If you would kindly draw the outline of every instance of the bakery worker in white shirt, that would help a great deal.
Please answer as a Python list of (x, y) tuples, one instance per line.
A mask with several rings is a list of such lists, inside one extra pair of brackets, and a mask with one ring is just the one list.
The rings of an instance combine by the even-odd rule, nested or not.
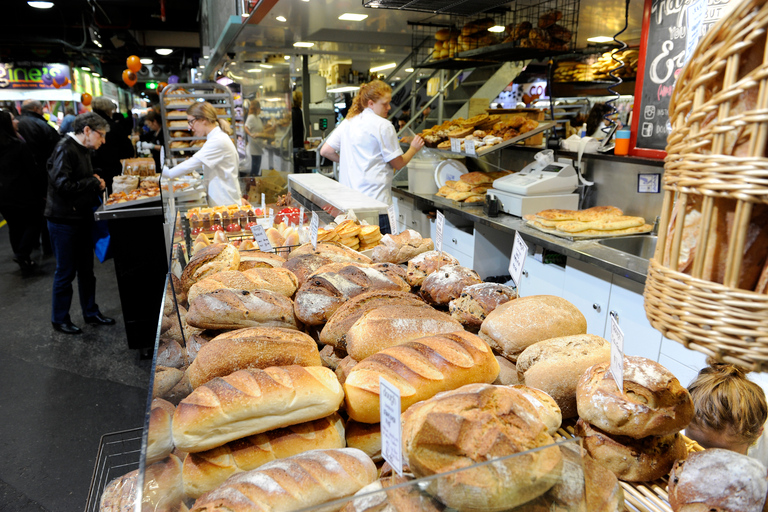
[[(394, 172), (408, 164), (413, 157), (424, 145), (424, 141), (418, 134), (412, 141), (408, 150), (403, 154), (393, 125), (386, 118), (389, 111), (392, 91), (390, 86), (378, 79), (361, 86), (345, 119), (328, 138), (320, 151), (321, 155), (332, 161), (340, 163), (339, 182), (372, 198), (387, 204), (392, 205), (391, 189)], [(379, 223), (382, 233), (390, 233), (387, 213), (379, 215)]]
[(238, 179), (238, 154), (235, 146), (229, 136), (222, 128), (223, 125), (229, 132), (229, 127), (218, 119), (216, 111), (213, 106), (206, 102), (196, 102), (187, 109), (187, 118), (190, 129), (195, 137), (206, 137), (206, 141), (201, 148), (188, 159), (171, 169), (165, 168), (162, 173), (164, 178), (175, 178), (202, 168), (203, 179), (207, 191), (209, 206), (220, 206), (241, 203), (241, 191)]

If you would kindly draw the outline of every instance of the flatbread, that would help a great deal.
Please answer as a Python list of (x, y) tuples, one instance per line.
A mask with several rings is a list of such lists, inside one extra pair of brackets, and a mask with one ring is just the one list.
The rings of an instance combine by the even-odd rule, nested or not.
[(570, 221), (559, 223), (556, 228), (561, 231), (572, 233), (581, 232), (590, 230), (605, 231), (615, 231), (634, 227), (641, 226), (645, 223), (645, 219), (642, 217), (619, 216), (615, 217), (609, 217), (602, 220), (597, 220), (588, 222), (576, 221)]
[(536, 213), (537, 220), (543, 219), (553, 221), (559, 221), (574, 220), (586, 222), (596, 220), (605, 217), (613, 217), (623, 215), (623, 211), (615, 206), (597, 206), (583, 210), (568, 210), (556, 209), (544, 210)]
[(469, 197), (475, 195), (470, 192), (461, 192), (455, 191), (451, 193), (449, 193), (446, 197), (447, 199), (452, 200), (459, 201), (463, 201)]

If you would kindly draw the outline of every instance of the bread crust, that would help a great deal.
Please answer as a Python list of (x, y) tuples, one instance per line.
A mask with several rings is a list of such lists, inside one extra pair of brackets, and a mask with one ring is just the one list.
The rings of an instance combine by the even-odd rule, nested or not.
[(189, 301), (193, 301), (198, 295), (221, 289), (246, 290), (250, 291), (263, 290), (274, 292), (289, 298), (293, 296), (298, 287), (298, 279), (289, 269), (279, 268), (254, 268), (244, 271), (233, 270), (218, 272), (195, 283), (190, 289), (188, 295)]
[(421, 253), (408, 261), (407, 274), (407, 281), (413, 287), (417, 287), (421, 285), (426, 277), (443, 266), (448, 265), (458, 265), (459, 263), (457, 259), (448, 253), (429, 250), (425, 252)]
[(180, 279), (184, 293), (187, 293), (193, 284), (202, 279), (210, 275), (223, 270), (237, 270), (240, 262), (240, 254), (238, 250), (230, 244), (214, 244), (203, 248), (196, 252), (183, 271)]
[(474, 270), (458, 265), (447, 265), (440, 268), (440, 270), (432, 273), (424, 279), (422, 283), (420, 293), (422, 297), (427, 303), (438, 306), (446, 306), (453, 300), (459, 297), (464, 289), (468, 286), (482, 283), (482, 280)]
[(318, 242), (317, 247), (315, 251), (311, 243), (304, 244), (291, 252), (287, 259), (289, 260), (302, 255), (313, 254), (318, 254), (327, 258), (334, 262), (344, 263), (345, 262), (370, 264), (374, 262), (371, 259), (364, 255), (340, 244), (333, 242)]
[(190, 326), (206, 329), (237, 329), (246, 327), (265, 326), (282, 327), (292, 329), (299, 329), (299, 323), (294, 313), (293, 302), (289, 298), (272, 292), (259, 290), (254, 291), (221, 289), (212, 292), (201, 294), (191, 302), (189, 311), (186, 318)]
[(449, 304), (449, 311), (452, 317), (459, 321), (469, 332), (478, 332), (484, 319), (499, 305), (517, 298), (517, 290), (512, 287), (496, 283), (479, 283), (465, 287), (458, 298), (451, 300)]

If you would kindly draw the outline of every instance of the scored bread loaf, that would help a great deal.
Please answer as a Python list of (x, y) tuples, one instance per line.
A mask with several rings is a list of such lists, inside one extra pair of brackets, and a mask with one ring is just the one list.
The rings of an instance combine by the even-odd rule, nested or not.
[(316, 270), (325, 265), (332, 263), (332, 260), (324, 256), (317, 254), (309, 254), (289, 258), (282, 267), (292, 271), (297, 278), (298, 282), (298, 287), (301, 287), (306, 281)]
[(186, 318), (189, 325), (204, 329), (236, 329), (255, 326), (271, 326), (298, 329), (299, 323), (294, 313), (293, 302), (289, 298), (272, 292), (259, 290), (254, 291), (221, 289), (212, 292), (201, 294), (192, 301)]
[(190, 512), (288, 511), (316, 507), (330, 501), (350, 496), (377, 478), (376, 465), (362, 451), (351, 448), (340, 449), (314, 450), (268, 463), (254, 470), (233, 475), (223, 485), (198, 499)]
[(324, 417), (337, 411), (343, 400), (343, 391), (333, 371), (323, 367), (286, 366), (260, 369), (241, 370), (222, 378), (217, 378), (196, 389), (176, 407), (173, 420), (173, 434), (176, 445), (181, 450), (193, 453), (208, 450), (243, 437)]
[(296, 330), (271, 327), (255, 327), (229, 331), (221, 334), (201, 347), (197, 356), (187, 370), (187, 376), (194, 389), (217, 377), (222, 377), (243, 369), (255, 368), (262, 369), (273, 366), (321, 366), (322, 363), (316, 343), (309, 335)]
[[(165, 510), (177, 510), (183, 498), (182, 462), (176, 455), (171, 454), (162, 460), (147, 466), (144, 475), (144, 485), (142, 493), (142, 510), (160, 511)], [(133, 506), (128, 510), (134, 510)]]
[(415, 230), (408, 229), (397, 235), (388, 234), (382, 237), (379, 245), (374, 248), (372, 258), (374, 262), (404, 263), (419, 254), (433, 249), (434, 245), (431, 239), (425, 239)]
[(341, 385), (343, 385), (347, 377), (358, 361), (347, 355), (339, 363), (335, 371), (337, 377)]
[(446, 306), (453, 300), (459, 297), (465, 287), (476, 284), (482, 283), (482, 280), (474, 270), (458, 265), (447, 265), (442, 267), (437, 271), (432, 273), (424, 279), (421, 285), (420, 293), (422, 297), (427, 303), (438, 306)]
[(295, 275), (289, 270), (280, 267), (276, 268), (254, 268), (244, 271), (222, 271), (200, 280), (191, 287), (188, 294), (188, 299), (191, 303), (198, 295), (221, 289), (243, 290), (252, 291), (261, 290), (270, 291), (291, 298), (298, 287), (298, 281)]
[(386, 348), (408, 342), (425, 336), (441, 334), (459, 331), (463, 331), (461, 324), (453, 319), (448, 315), (431, 308), (413, 305), (399, 306), (382, 306), (366, 311), (350, 328), (346, 335), (346, 346), (348, 354), (355, 360), (360, 361)]
[(481, 326), (480, 335), (497, 352), (514, 362), (524, 349), (537, 342), (552, 338), (586, 333), (587, 325), (586, 318), (572, 303), (560, 297), (548, 295), (537, 295), (517, 299), (500, 305), (486, 317)]
[(212, 274), (225, 270), (238, 270), (240, 261), (240, 253), (232, 244), (215, 244), (203, 248), (195, 253), (183, 271), (180, 279), (182, 287), (184, 293), (188, 292), (192, 285), (198, 281)]
[(320, 255), (329, 259), (333, 262), (340, 263), (357, 263), (370, 264), (374, 262), (371, 259), (364, 255), (340, 244), (333, 242), (318, 242), (316, 251), (313, 247), (311, 243), (304, 244), (291, 252), (287, 259), (289, 260), (303, 255), (312, 254)]
[(176, 407), (171, 403), (161, 398), (153, 398), (151, 405), (150, 415), (147, 439), (146, 460), (146, 464), (151, 464), (160, 460), (166, 457), (173, 451), (174, 445), (172, 434), (172, 418)]
[(285, 260), (282, 256), (268, 252), (264, 252), (257, 250), (246, 250), (240, 249), (240, 262), (238, 270), (243, 271), (253, 268), (278, 268), (284, 266)]
[(478, 332), (484, 319), (499, 305), (517, 298), (517, 292), (516, 288), (496, 283), (480, 283), (466, 286), (462, 291), (459, 297), (450, 301), (449, 306), (449, 311), (452, 317), (459, 321), (468, 330), (472, 332)]
[(513, 385), (512, 387), (520, 392), (533, 406), (537, 413), (540, 420), (544, 423), (547, 428), (547, 433), (553, 435), (560, 427), (562, 423), (562, 414), (560, 408), (555, 400), (548, 394), (542, 390), (524, 385)]
[(271, 461), (288, 457), (314, 449), (345, 448), (345, 431), (343, 423), (339, 415), (335, 413), (327, 417), (246, 437), (207, 451), (196, 453), (189, 453), (184, 459), (182, 472), (185, 496), (195, 499), (221, 485), (227, 478), (236, 473), (253, 470)]
[(610, 342), (598, 336), (589, 334), (581, 334), (544, 340), (529, 346), (519, 355), (516, 365), (520, 380), (528, 386), (545, 391), (555, 400), (561, 409), (563, 418), (569, 418), (578, 416), (576, 396), (576, 391), (579, 380), (586, 370), (599, 363), (610, 362)]
[(381, 441), (381, 428), (380, 423), (364, 423), (355, 421), (351, 419), (347, 421), (345, 433), (346, 443), (348, 447), (360, 449), (375, 462), (383, 462), (381, 451), (382, 446)]
[(494, 382), (499, 372), (499, 366), (490, 348), (482, 339), (468, 332), (459, 331), (435, 336), (426, 337), (385, 349), (360, 361), (351, 371), (344, 382), (346, 410), (352, 420), (367, 423), (376, 423), (380, 421), (379, 381), (381, 377), (400, 390), (401, 412), (406, 410), (410, 405), (429, 398), (440, 392), (458, 388), (465, 384)]
[(413, 287), (420, 286), (426, 277), (440, 268), (445, 265), (458, 265), (459, 261), (454, 257), (448, 253), (435, 251), (426, 251), (416, 256), (408, 261), (407, 278), (408, 283)]

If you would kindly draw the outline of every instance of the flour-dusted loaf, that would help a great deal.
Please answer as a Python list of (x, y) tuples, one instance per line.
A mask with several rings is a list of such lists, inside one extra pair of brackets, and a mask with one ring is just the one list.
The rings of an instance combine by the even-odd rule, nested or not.
[(552, 338), (586, 333), (587, 325), (586, 318), (572, 303), (560, 297), (548, 295), (537, 295), (517, 299), (500, 305), (486, 317), (481, 326), (480, 336), (487, 341), (494, 350), (514, 362), (524, 349), (537, 342)]
[(172, 418), (176, 407), (171, 403), (161, 398), (153, 398), (151, 403), (149, 425), (147, 439), (146, 463), (151, 464), (160, 460), (166, 457), (173, 451), (174, 445), (172, 434)]
[(325, 417), (337, 411), (344, 397), (342, 388), (333, 372), (325, 367), (286, 366), (263, 369), (240, 370), (226, 377), (215, 379), (196, 389), (176, 407), (173, 420), (173, 433), (176, 446), (181, 450), (193, 453), (208, 450), (247, 436)]
[(296, 275), (298, 282), (298, 286), (300, 287), (304, 284), (311, 274), (321, 267), (334, 262), (331, 259), (318, 254), (305, 254), (288, 259), (282, 267), (290, 270)]
[(184, 294), (189, 290), (194, 283), (217, 272), (228, 270), (238, 270), (240, 261), (240, 253), (232, 244), (213, 244), (202, 249), (195, 253), (183, 271), (180, 279)]
[(313, 254), (317, 254), (327, 258), (333, 262), (342, 263), (357, 263), (370, 264), (374, 262), (368, 257), (354, 250), (340, 244), (333, 242), (318, 242), (316, 251), (313, 247), (311, 243), (306, 243), (292, 251), (288, 257), (288, 260), (304, 255)]
[(636, 356), (624, 356), (624, 393), (620, 392), (610, 373), (610, 361), (595, 365), (585, 372), (578, 383), (577, 392), (578, 413), (580, 417), (609, 434), (629, 436), (635, 438), (670, 435), (685, 428), (694, 416), (694, 405), (689, 393), (666, 368), (652, 360)]
[[(342, 508), (342, 512), (441, 512), (445, 507), (439, 502), (430, 496), (423, 493), (417, 485), (402, 485), (415, 480), (410, 476), (389, 475), (385, 476), (363, 488), (355, 494), (361, 497), (350, 501)], [(394, 489), (388, 489), (394, 486), (399, 486)]]
[(540, 389), (520, 384), (511, 386), (521, 393), (533, 406), (540, 420), (544, 423), (547, 428), (547, 433), (553, 435), (560, 427), (562, 423), (562, 415), (561, 410), (556, 401), (549, 395)]
[(434, 247), (433, 241), (428, 238), (424, 239), (419, 233), (414, 230), (408, 229), (396, 235), (388, 234), (382, 237), (378, 246), (373, 249), (372, 260), (376, 262), (404, 263), (421, 253), (432, 250)]
[(454, 257), (447, 253), (430, 250), (419, 254), (408, 261), (407, 276), (407, 280), (412, 287), (416, 287), (420, 286), (426, 277), (440, 268), (446, 265), (458, 265), (459, 261)]
[(562, 469), (562, 455), (528, 400), (513, 388), (486, 384), (470, 384), (455, 390), (441, 393), (432, 398), (413, 405), (402, 414), (402, 435), (404, 456), (416, 477), (423, 477), (467, 467), (480, 462), (549, 445), (554, 446), (506, 460), (454, 473), (429, 482), (427, 490), (447, 506), (465, 511), (497, 511), (510, 509), (527, 502), (547, 492), (559, 479)]
[(189, 301), (193, 302), (198, 295), (221, 289), (243, 290), (252, 291), (262, 290), (269, 291), (291, 298), (298, 288), (298, 281), (295, 275), (288, 269), (278, 268), (254, 268), (244, 271), (222, 271), (200, 280), (191, 287), (188, 293)]
[(602, 337), (589, 334), (579, 334), (540, 341), (526, 348), (518, 357), (516, 365), (521, 381), (528, 386), (540, 389), (552, 396), (561, 409), (564, 419), (578, 416), (577, 408), (576, 391), (578, 382), (585, 371), (597, 363), (610, 362), (610, 343)]
[(482, 280), (474, 270), (458, 265), (446, 265), (426, 277), (422, 283), (420, 293), (422, 297), (428, 303), (437, 306), (448, 306), (449, 302), (459, 297), (464, 289), (470, 285), (482, 283)]
[(285, 258), (277, 254), (269, 252), (264, 252), (257, 250), (244, 250), (240, 249), (240, 262), (238, 270), (243, 271), (255, 268), (278, 268), (283, 266), (285, 262)]
[(346, 346), (348, 354), (355, 360), (360, 361), (386, 348), (408, 342), (426, 336), (459, 331), (463, 331), (461, 324), (453, 319), (448, 315), (431, 308), (413, 305), (403, 306), (382, 306), (367, 311), (351, 326), (346, 335)]
[(290, 511), (319, 506), (330, 501), (350, 496), (377, 478), (376, 465), (362, 451), (351, 448), (314, 450), (265, 464), (258, 469), (233, 475), (223, 485), (198, 499), (190, 512), (263, 512)]
[(339, 414), (333, 414), (327, 417), (246, 437), (207, 451), (189, 454), (185, 457), (182, 470), (185, 496), (195, 499), (221, 485), (227, 478), (236, 473), (253, 470), (273, 460), (286, 458), (310, 450), (340, 448), (345, 448), (345, 429)]
[(669, 481), (669, 502), (674, 512), (708, 512), (712, 511), (735, 512), (762, 512), (768, 491), (768, 479), (765, 468), (757, 459), (728, 450), (715, 448), (689, 454), (687, 460), (678, 460), (671, 471)]
[(360, 449), (368, 455), (375, 462), (383, 462), (381, 451), (382, 446), (381, 437), (381, 428), (380, 423), (364, 423), (355, 421), (351, 419), (347, 421), (345, 433), (347, 447)]
[(501, 304), (517, 298), (517, 292), (516, 288), (496, 283), (480, 283), (466, 286), (462, 291), (459, 297), (450, 301), (449, 306), (449, 311), (452, 317), (462, 323), (466, 329), (472, 332), (478, 332), (486, 317)]
[(292, 300), (280, 294), (259, 290), (254, 291), (222, 289), (211, 292), (201, 294), (190, 303), (190, 308), (186, 318), (189, 325), (205, 329), (236, 329), (255, 326), (271, 326), (298, 329), (299, 323), (294, 313), (294, 306)]
[(367, 423), (376, 423), (380, 422), (379, 379), (383, 378), (400, 390), (401, 408), (404, 412), (410, 405), (429, 398), (440, 392), (458, 388), (466, 384), (494, 382), (499, 372), (499, 366), (489, 346), (478, 336), (462, 331), (420, 338), (410, 342), (387, 348), (360, 361), (351, 371), (344, 382), (346, 409), (351, 419)]
[(239, 370), (253, 368), (262, 369), (273, 366), (321, 366), (322, 363), (316, 343), (309, 335), (296, 330), (272, 327), (255, 327), (228, 331), (221, 334), (202, 346), (197, 356), (187, 370), (187, 376), (194, 389), (217, 377), (223, 377)]

